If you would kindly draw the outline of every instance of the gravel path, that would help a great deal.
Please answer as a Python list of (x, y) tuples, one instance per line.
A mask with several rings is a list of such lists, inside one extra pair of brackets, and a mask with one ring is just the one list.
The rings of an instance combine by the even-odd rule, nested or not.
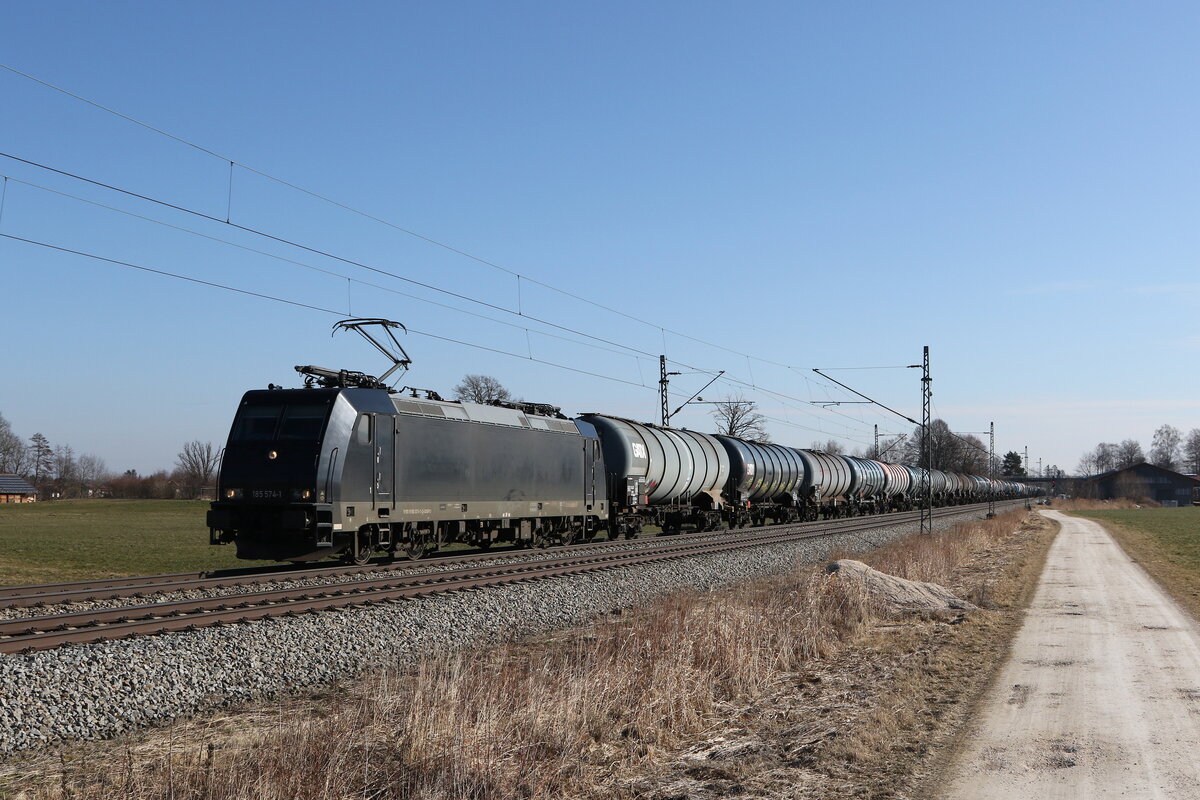
[(1037, 592), (1005, 668), (984, 705), (977, 736), (968, 743), (953, 766), (946, 798), (957, 800), (989, 800), (993, 798), (1197, 798), (1200, 787), (1200, 627), (1133, 562), (1098, 523), (1053, 512), (1043, 512), (1063, 526), (1050, 552)]
[[(621, 568), (595, 574), (547, 580), (391, 604), (85, 646), (72, 646), (34, 654), (0, 656), (0, 755), (66, 740), (106, 738), (128, 730), (215, 707), (296, 692), (349, 678), (380, 660), (409, 665), (426, 653), (575, 626), (617, 609), (628, 608), (685, 587), (710, 588), (786, 570), (798, 562), (819, 562), (835, 549), (858, 552), (916, 531), (916, 523), (872, 531), (695, 557), (659, 564)], [(947, 527), (960, 519), (935, 521), (935, 528)]]

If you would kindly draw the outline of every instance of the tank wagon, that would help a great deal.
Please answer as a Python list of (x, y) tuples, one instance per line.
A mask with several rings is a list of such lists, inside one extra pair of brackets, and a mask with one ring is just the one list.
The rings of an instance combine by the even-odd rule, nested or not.
[(827, 518), (841, 516), (847, 507), (847, 496), (853, 486), (849, 463), (841, 456), (813, 450), (797, 450), (807, 470), (806, 478), (802, 488), (806, 502), (812, 509), (811, 518), (815, 519), (817, 515)]
[(908, 498), (914, 487), (914, 472), (911, 468), (886, 462), (878, 462), (886, 474), (886, 481), (884, 489), (884, 502), (887, 510), (896, 511), (908, 509)]
[[(921, 468), (659, 426), (592, 412), (571, 420), (553, 406), (529, 403), (481, 404), (445, 401), (430, 391), (422, 398), (398, 395), (370, 375), (297, 366), (308, 378), (304, 389), (271, 388), (245, 392), (234, 416), (207, 521), (212, 544), (236, 544), (238, 558), (305, 562), (331, 557), (362, 564), (376, 553), (417, 558), (454, 541), (486, 549), (497, 542), (543, 547), (590, 539), (603, 532), (609, 538), (632, 537), (653, 524), (665, 533), (816, 519), (912, 508), (921, 484)], [(1020, 484), (930, 470), (935, 505), (1032, 494)]]
[(770, 443), (756, 443), (718, 434), (717, 438), (725, 448), (730, 459), (732, 480), (725, 493), (731, 505), (727, 520), (730, 527), (744, 527), (748, 524), (763, 525), (768, 521), (781, 522), (815, 519), (815, 514), (810, 505), (806, 503), (802, 488), (807, 474), (805, 465), (796, 449)]
[(611, 501), (611, 517), (608, 521), (612, 539), (622, 535), (632, 539), (647, 524), (658, 524), (664, 532), (677, 532), (685, 523), (704, 531), (716, 527), (722, 522), (725, 503), (722, 493), (730, 477), (730, 462), (725, 447), (713, 436), (680, 429), (671, 429), (598, 414), (584, 414), (579, 418), (599, 440), (607, 482), (607, 496)]

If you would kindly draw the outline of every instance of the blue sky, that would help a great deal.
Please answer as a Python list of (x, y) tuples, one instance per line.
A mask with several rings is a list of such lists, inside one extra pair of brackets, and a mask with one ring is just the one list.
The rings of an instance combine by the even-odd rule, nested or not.
[[(272, 382), (295, 385), (294, 363), (381, 371), (373, 350), (329, 328), (342, 312), (402, 320), (414, 366), (403, 383), (448, 392), (465, 372), (493, 374), (524, 399), (654, 420), (658, 353), (669, 356), (679, 403), (722, 368), (727, 376), (706, 397), (738, 391), (760, 403), (777, 441), (804, 446), (833, 436), (854, 448), (910, 424), (858, 404), (825, 409), (812, 402), (850, 398), (810, 368), (906, 365), (931, 346), (935, 411), (959, 431), (997, 430), (997, 444), (1069, 468), (1098, 440), (1149, 439), (1158, 424), (1200, 428), (1200, 273), (1200, 111), (1196, 101), (1200, 7), (1186, 3), (900, 3), (515, 3), (401, 4), (67, 2), (0, 6), (3, 63), (218, 154), (214, 156), (2, 69), (0, 151), (215, 218), (207, 219), (1, 157), (6, 186), (0, 233), (329, 309), (329, 314), (220, 290), (0, 237), (7, 353), (0, 408), (15, 430), (103, 456), (111, 469), (167, 469), (188, 439), (223, 441), (240, 392)], [(920, 415), (916, 370), (857, 370), (830, 374), (912, 416)], [(706, 406), (683, 410), (675, 424), (708, 430)], [(262, 172), (390, 223), (385, 225), (264, 177)], [(324, 252), (319, 256), (246, 231), (245, 227)]]

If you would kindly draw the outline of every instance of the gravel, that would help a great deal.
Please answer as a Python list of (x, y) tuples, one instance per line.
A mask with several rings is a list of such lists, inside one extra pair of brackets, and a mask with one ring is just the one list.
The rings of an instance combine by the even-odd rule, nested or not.
[[(614, 542), (604, 538), (591, 545), (576, 545), (567, 550), (560, 548), (498, 551), (485, 561), (465, 564), (451, 560), (455, 556), (468, 554), (451, 551), (450, 557), (417, 562), (398, 561), (390, 570), (354, 572), (305, 577), (283, 574), (276, 578), (268, 576), (251, 583), (233, 586), (153, 592), (111, 599), (38, 604), (33, 606), (0, 608), (0, 621), (88, 611), (220, 597), (232, 597), (264, 591), (300, 589), (416, 575), (433, 574), (474, 567), (485, 569), (490, 567), (555, 559), (569, 555), (580, 556), (640, 549), (650, 546), (678, 544), (679, 538), (648, 535), (639, 539)], [(722, 530), (689, 537), (692, 542), (716, 541), (726, 537), (728, 530)]]
[[(834, 549), (858, 553), (916, 531), (916, 522), (863, 533), (834, 534), (827, 538), (756, 547), (653, 564), (373, 606), (90, 645), (81, 645), (25, 655), (0, 655), (0, 755), (75, 739), (98, 739), (213, 708), (236, 705), (249, 700), (286, 695), (346, 679), (379, 662), (409, 665), (427, 653), (577, 626), (602, 614), (638, 605), (681, 588), (714, 588), (754, 577), (782, 572), (799, 563), (821, 562)], [(934, 520), (935, 529), (946, 528), (959, 519)]]

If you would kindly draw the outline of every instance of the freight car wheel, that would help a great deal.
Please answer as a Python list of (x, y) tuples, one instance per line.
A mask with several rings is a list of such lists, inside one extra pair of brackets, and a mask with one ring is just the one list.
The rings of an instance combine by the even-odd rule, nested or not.
[(419, 560), (425, 557), (428, 553), (430, 549), (430, 541), (424, 537), (420, 538), (412, 539), (404, 545), (404, 551), (408, 558), (412, 560)]

